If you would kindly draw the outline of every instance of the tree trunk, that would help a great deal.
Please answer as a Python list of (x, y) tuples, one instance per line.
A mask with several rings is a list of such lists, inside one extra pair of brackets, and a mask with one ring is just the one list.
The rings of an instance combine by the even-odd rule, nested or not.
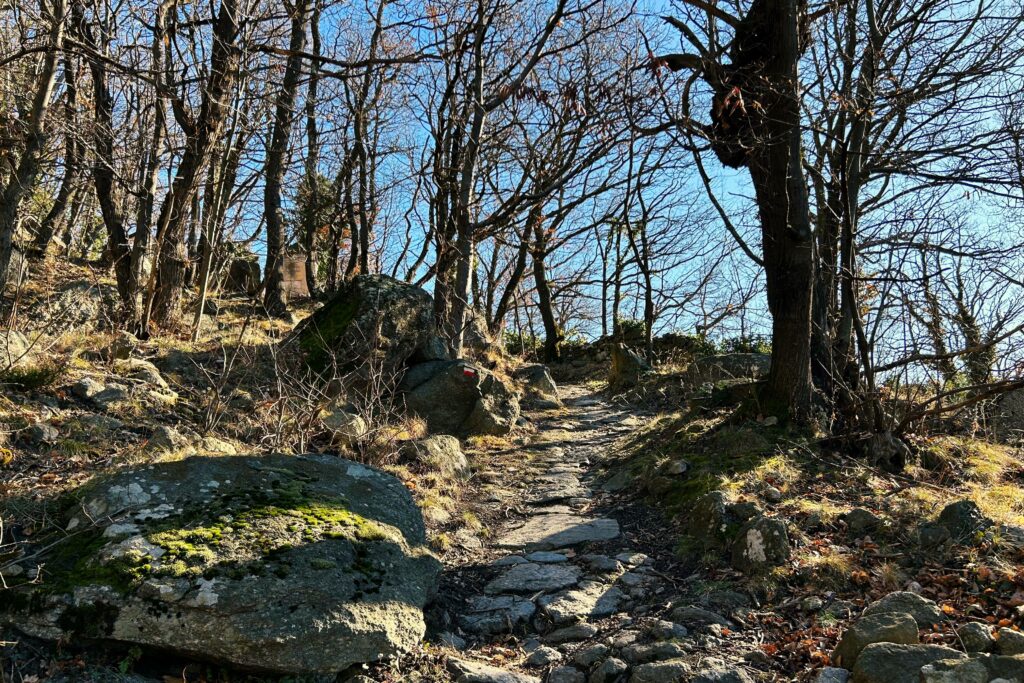
[(281, 209), (281, 188), (285, 171), (285, 160), (288, 150), (302, 60), (301, 54), (305, 46), (305, 30), (309, 8), (309, 0), (298, 0), (292, 12), (289, 52), (281, 89), (277, 97), (271, 143), (267, 153), (265, 169), (264, 211), (267, 227), (267, 256), (265, 270), (264, 306), (271, 316), (282, 316), (287, 310), (287, 297), (284, 287), (284, 252), (286, 239), (283, 215)]
[(34, 242), (34, 250), (40, 257), (45, 257), (61, 220), (68, 206), (79, 170), (80, 151), (77, 139), (77, 92), (75, 71), (70, 55), (64, 54), (63, 67), (65, 90), (65, 123), (67, 130), (65, 137), (64, 173), (58, 192), (51, 209), (41, 223)]
[(141, 325), (143, 333), (151, 319), (165, 326), (177, 317), (180, 309), (187, 263), (184, 240), (191, 198), (196, 189), (199, 174), (207, 161), (229, 111), (240, 66), (240, 52), (236, 44), (240, 21), (238, 0), (222, 0), (213, 28), (213, 46), (209, 71), (198, 118), (194, 121), (182, 106), (175, 106), (175, 115), (186, 134), (186, 144), (171, 187), (163, 202), (157, 224), (154, 273), (150, 275), (146, 305)]
[(13, 252), (13, 241), (20, 203), (32, 190), (35, 185), (40, 159), (44, 151), (47, 138), (44, 125), (56, 79), (57, 57), (63, 47), (65, 5), (64, 0), (55, 0), (50, 15), (50, 49), (44, 53), (31, 108), (25, 122), (24, 149), (17, 165), (6, 185), (0, 192), (0, 294), (4, 287)]
[[(318, 172), (320, 144), (316, 110), (318, 96), (320, 57), (322, 49), (319, 27), (321, 13), (319, 0), (314, 0), (310, 20), (311, 47), (313, 56), (309, 66), (310, 73), (305, 106), (307, 147), (306, 173), (305, 181), (309, 192), (314, 201), (319, 203), (319, 176)], [(316, 220), (317, 212), (307, 212), (306, 223), (302, 228), (303, 242), (305, 253), (307, 287), (311, 296), (315, 298), (319, 294), (318, 271), (319, 264), (316, 254), (316, 234), (320, 227)]]
[(534, 226), (535, 243), (532, 255), (534, 279), (538, 297), (538, 308), (543, 324), (545, 332), (544, 349), (544, 361), (548, 363), (557, 362), (560, 358), (560, 346), (562, 339), (562, 332), (555, 316), (553, 305), (553, 297), (547, 277), (544, 259), (546, 255), (546, 241), (542, 224), (538, 219)]

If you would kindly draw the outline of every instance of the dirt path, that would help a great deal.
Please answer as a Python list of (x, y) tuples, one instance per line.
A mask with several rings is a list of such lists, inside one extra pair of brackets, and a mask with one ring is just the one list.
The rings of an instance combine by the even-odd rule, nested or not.
[[(566, 410), (536, 418), (537, 435), (521, 450), (494, 460), (508, 465), (480, 473), (492, 483), (483, 506), (505, 511), (506, 520), (493, 529), (489, 541), (466, 561), (447, 570), (441, 601), (448, 606), (440, 639), (465, 653), (467, 661), (452, 661), (452, 678), (462, 683), (523, 683), (543, 680), (555, 683), (649, 683), (680, 680), (751, 681), (741, 668), (727, 666), (722, 638), (739, 627), (719, 611), (687, 603), (681, 589), (687, 578), (679, 575), (680, 563), (672, 551), (673, 536), (655, 513), (641, 505), (629, 504), (601, 490), (595, 472), (616, 441), (652, 416), (607, 403), (602, 397), (573, 386), (561, 389)], [(503, 667), (493, 668), (477, 663), (486, 656), (493, 663), (499, 653)], [(725, 598), (738, 608), (744, 597), (733, 593)]]

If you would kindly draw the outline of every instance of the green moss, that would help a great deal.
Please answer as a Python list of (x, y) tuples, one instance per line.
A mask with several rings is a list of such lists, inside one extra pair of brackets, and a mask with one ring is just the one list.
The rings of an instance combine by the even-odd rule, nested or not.
[(334, 343), (343, 334), (358, 312), (360, 302), (353, 291), (349, 291), (347, 297), (345, 294), (337, 295), (312, 315), (309, 321), (303, 328), (299, 336), (299, 347), (304, 352), (307, 364), (315, 368), (324, 368), (330, 365), (334, 351)]

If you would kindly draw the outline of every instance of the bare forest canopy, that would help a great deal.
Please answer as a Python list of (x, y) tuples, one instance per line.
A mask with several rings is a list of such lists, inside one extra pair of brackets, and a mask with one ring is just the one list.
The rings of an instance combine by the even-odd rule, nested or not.
[(442, 0), (438, 2), (287, 0), (116, 2), (109, 0), (6, 0), (0, 7), (0, 270), (7, 282), (6, 317), (38, 259), (73, 259), (105, 264), (116, 281), (124, 328), (146, 335), (198, 329), (206, 299), (238, 258), (251, 258), (263, 269), (258, 297), (269, 316), (288, 314), (288, 264), (301, 264), (309, 293), (324, 298), (358, 273), (382, 273), (431, 290), (438, 327), (456, 355), (474, 308), (494, 334), (508, 334), (550, 361), (578, 340), (640, 331), (637, 344), (651, 356), (654, 336), (673, 331), (708, 339), (760, 336), (770, 343), (774, 359), (762, 395), (770, 411), (802, 417), (824, 402), (852, 428), (892, 431), (877, 399), (886, 388), (931, 381), (937, 410), (1021, 386), (1024, 373), (1024, 7), (1019, 0), (674, 0)]

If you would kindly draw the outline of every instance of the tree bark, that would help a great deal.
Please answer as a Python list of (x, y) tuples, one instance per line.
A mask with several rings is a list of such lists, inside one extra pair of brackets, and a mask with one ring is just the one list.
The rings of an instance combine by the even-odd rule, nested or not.
[(155, 264), (147, 290), (147, 301), (141, 325), (143, 333), (151, 319), (162, 325), (170, 324), (180, 312), (187, 262), (184, 240), (191, 198), (196, 189), (199, 175), (206, 162), (229, 112), (240, 65), (240, 50), (236, 44), (240, 21), (238, 0), (222, 0), (213, 28), (213, 46), (209, 71), (198, 116), (195, 121), (180, 102), (174, 108), (176, 118), (186, 133), (186, 144), (171, 187), (162, 204), (157, 224)]
[(77, 93), (75, 69), (70, 55), (64, 54), (63, 69), (65, 89), (65, 124), (67, 128), (65, 136), (64, 172), (60, 186), (52, 207), (40, 225), (33, 246), (35, 252), (41, 257), (45, 257), (61, 220), (66, 212), (78, 174), (81, 154), (77, 138)]

